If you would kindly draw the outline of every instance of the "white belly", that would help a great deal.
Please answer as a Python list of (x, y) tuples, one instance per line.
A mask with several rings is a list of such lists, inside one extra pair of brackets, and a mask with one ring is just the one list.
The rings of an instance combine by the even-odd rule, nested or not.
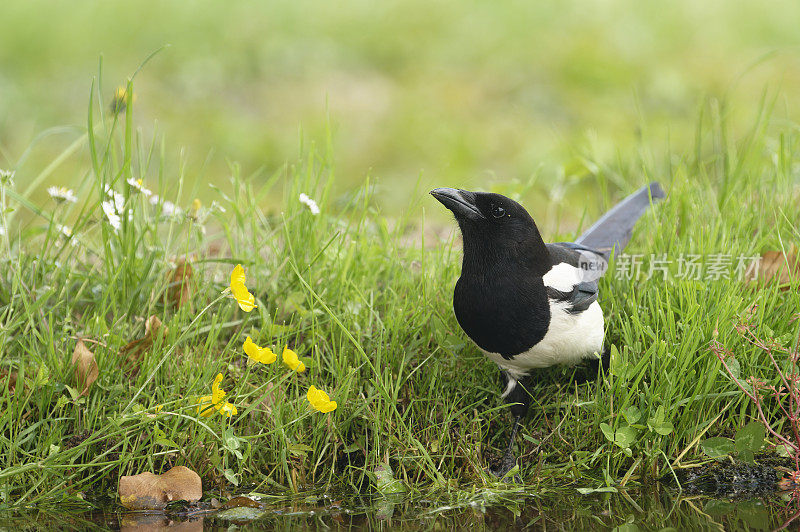
[(527, 375), (529, 369), (548, 367), (559, 364), (575, 365), (588, 358), (599, 358), (602, 350), (604, 334), (604, 323), (603, 312), (597, 302), (592, 303), (587, 310), (578, 314), (572, 314), (566, 311), (567, 304), (550, 300), (551, 319), (547, 333), (542, 340), (527, 351), (509, 360), (503, 358), (499, 353), (483, 352), (502, 369), (508, 372), (515, 380)]

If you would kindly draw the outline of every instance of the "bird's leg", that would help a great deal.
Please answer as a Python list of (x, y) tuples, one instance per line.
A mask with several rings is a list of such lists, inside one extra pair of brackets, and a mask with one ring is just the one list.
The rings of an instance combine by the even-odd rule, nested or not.
[(492, 471), (496, 476), (501, 477), (505, 476), (516, 464), (517, 459), (513, 451), (513, 446), (522, 416), (516, 416), (514, 422), (511, 434), (506, 451), (500, 461), (497, 468)]
[[(514, 422), (506, 451), (499, 463), (497, 468), (493, 468), (492, 472), (499, 477), (504, 477), (516, 464), (516, 457), (513, 451), (513, 446), (521, 421), (528, 409), (530, 401), (530, 396), (523, 383), (517, 382), (512, 386), (509, 380), (509, 392), (506, 396), (506, 401), (512, 404), (511, 411), (514, 416)], [(508, 379), (512, 379), (509, 375)]]

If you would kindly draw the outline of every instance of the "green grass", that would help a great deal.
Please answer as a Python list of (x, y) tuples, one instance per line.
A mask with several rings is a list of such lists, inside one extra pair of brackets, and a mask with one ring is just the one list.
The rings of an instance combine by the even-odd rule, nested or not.
[[(2, 188), (3, 235), (0, 274), (0, 386), (17, 385), (0, 398), (0, 500), (9, 506), (114, 494), (118, 476), (185, 464), (201, 474), (206, 490), (288, 493), (313, 488), (367, 492), (376, 490), (376, 469), (388, 463), (403, 486), (413, 493), (499, 485), (486, 471), (488, 457), (501, 453), (510, 424), (497, 371), (462, 334), (451, 311), (451, 295), (460, 267), (460, 246), (437, 225), (425, 225), (426, 211), (440, 207), (419, 188), (401, 217), (386, 218), (371, 200), (372, 180), (347, 198), (330, 193), (336, 182), (330, 149), (310, 146), (300, 161), (276, 169), (265, 185), (231, 163), (229, 192), (218, 192), (214, 203), (193, 210), (182, 191), (187, 175), (179, 172), (173, 186), (162, 165), (173, 148), (138, 131), (132, 108), (122, 115), (101, 114), (93, 92), (86, 134), (72, 156), (82, 168), (77, 204), (34, 203), (36, 177), (19, 171), (15, 186)], [(764, 356), (737, 337), (733, 325), (755, 303), (759, 334), (780, 337), (797, 349), (800, 294), (771, 286), (756, 290), (733, 278), (709, 282), (654, 278), (631, 281), (608, 276), (602, 281), (603, 307), (608, 318), (608, 340), (618, 351), (610, 373), (584, 385), (570, 384), (571, 369), (546, 371), (534, 388), (534, 404), (520, 434), (521, 476), (528, 490), (646, 483), (666, 473), (679, 456), (681, 465), (704, 460), (695, 441), (701, 436), (729, 435), (752, 418), (751, 406), (725, 375), (707, 345), (714, 336), (736, 353), (743, 372), (777, 383)], [(695, 149), (655, 162), (644, 152), (621, 153), (615, 166), (595, 162), (595, 188), (605, 208), (646, 181), (660, 179), (670, 196), (640, 221), (628, 253), (756, 255), (797, 241), (799, 139), (794, 126), (770, 123), (766, 111), (746, 136), (731, 138), (722, 113), (708, 112), (698, 119)], [(246, 335), (279, 351), (287, 343), (308, 361), (309, 371), (297, 375), (279, 363), (249, 367), (241, 347)], [(95, 353), (100, 375), (86, 397), (79, 397), (70, 357), (80, 337)], [(197, 418), (196, 397), (209, 393), (216, 373), (239, 413), (231, 418)], [(169, 329), (133, 368), (127, 367), (119, 349), (144, 335), (145, 319), (155, 314)], [(246, 314), (223, 292), (234, 264), (244, 264), (258, 307)], [(178, 309), (170, 303), (168, 275), (177, 260), (186, 257), (194, 269), (190, 301)], [(125, 181), (132, 176), (157, 176), (144, 184), (183, 204), (182, 215), (165, 216)], [(108, 184), (125, 196), (121, 230), (115, 233), (99, 208)], [(310, 384), (329, 392), (339, 406), (332, 414), (313, 413), (304, 397)], [(632, 424), (634, 439), (624, 448), (610, 443), (599, 427), (604, 423), (618, 431)], [(646, 425), (661, 409), (675, 430), (660, 436)], [(302, 191), (319, 201), (323, 213), (315, 217), (297, 199)], [(264, 210), (265, 198), (281, 194), (280, 208)], [(57, 223), (72, 225), (72, 239), (60, 237)], [(575, 236), (548, 232), (548, 241)], [(631, 421), (633, 405), (642, 413), (640, 422)]]

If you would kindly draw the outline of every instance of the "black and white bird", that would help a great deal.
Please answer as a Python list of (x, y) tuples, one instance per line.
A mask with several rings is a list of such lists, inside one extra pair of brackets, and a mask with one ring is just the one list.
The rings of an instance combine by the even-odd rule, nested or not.
[(454, 289), (453, 306), (459, 325), (481, 350), (504, 372), (507, 382), (503, 396), (510, 404), (514, 422), (507, 451), (495, 473), (502, 476), (517, 463), (512, 448), (521, 418), (527, 413), (530, 398), (524, 382), (532, 370), (560, 364), (576, 365), (588, 360), (597, 362), (602, 356), (604, 345), (604, 316), (598, 301), (598, 279), (605, 271), (605, 266), (613, 253), (619, 253), (629, 241), (634, 225), (655, 199), (665, 197), (659, 183), (652, 183), (629, 196), (609, 211), (574, 243), (555, 243), (545, 244), (533, 219), (520, 204), (502, 195), (447, 188), (436, 188), (430, 193), (454, 214), (463, 236), (462, 271)]

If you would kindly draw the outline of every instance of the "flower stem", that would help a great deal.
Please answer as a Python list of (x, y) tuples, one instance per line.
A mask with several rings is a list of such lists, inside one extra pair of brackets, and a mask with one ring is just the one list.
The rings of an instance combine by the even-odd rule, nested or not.
[(166, 361), (176, 348), (187, 336), (187, 334), (204, 314), (214, 305), (227, 296), (223, 293), (202, 309), (187, 327), (182, 331), (180, 335), (160, 360), (154, 369), (150, 373), (141, 386), (136, 392), (124, 409), (123, 414), (127, 412), (144, 389), (148, 385), (162, 365)]

